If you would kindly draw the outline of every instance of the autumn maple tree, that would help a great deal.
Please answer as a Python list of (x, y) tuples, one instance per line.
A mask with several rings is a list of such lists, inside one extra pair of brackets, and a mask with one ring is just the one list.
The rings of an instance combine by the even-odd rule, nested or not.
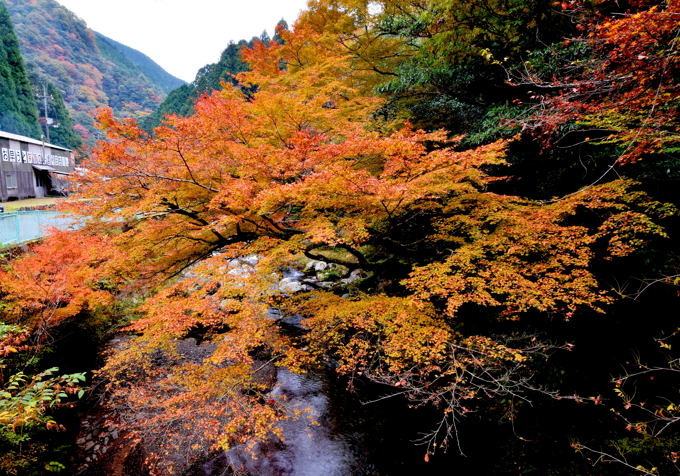
[[(148, 462), (159, 475), (191, 464), (193, 451), (204, 447), (225, 448), (280, 432), (276, 423), (285, 417), (279, 401), (264, 398), (268, 387), (262, 375), (272, 364), (303, 372), (329, 364), (351, 384), (358, 378), (386, 385), (416, 405), (431, 405), (440, 417), (424, 439), (427, 455), (455, 440), (459, 420), (487, 398), (530, 399), (533, 395), (572, 398), (535, 381), (535, 364), (569, 343), (550, 341), (538, 332), (550, 319), (565, 322), (581, 314), (603, 314), (618, 296), (602, 284), (594, 268), (608, 266), (668, 237), (665, 223), (678, 213), (674, 207), (652, 199), (637, 180), (623, 178), (597, 184), (560, 200), (542, 201), (500, 192), (509, 166), (506, 156), (517, 137), (473, 147), (443, 130), (426, 131), (390, 116), (386, 122), (372, 114), (386, 102), (370, 92), (411, 47), (398, 38), (353, 34), (367, 2), (355, 2), (356, 11), (328, 2), (316, 2), (291, 31), (280, 31), (284, 43), (256, 43), (242, 54), (252, 70), (238, 75), (237, 83), (198, 100), (192, 117), (170, 117), (151, 134), (105, 110), (97, 117), (107, 139), (98, 143), (77, 181), (77, 199), (67, 209), (82, 217), (82, 229), (57, 234), (10, 264), (2, 286), (15, 320), (49, 325), (123, 296), (136, 298), (135, 318), (125, 329), (131, 336), (113, 352), (99, 376), (107, 381), (108, 405), (130, 440), (153, 439)], [(310, 260), (333, 264), (340, 279), (294, 293), (278, 285), (284, 272), (303, 269)], [(615, 52), (643, 19), (632, 16), (615, 28), (597, 29)], [(211, 350), (189, 361), (179, 359), (179, 341), (197, 335)], [(386, 13), (413, 14), (417, 2), (382, 2)], [(630, 87), (629, 107), (654, 100), (631, 89), (635, 79), (618, 77)], [(593, 123), (610, 119), (613, 107), (581, 116)], [(277, 316), (301, 316), (298, 332), (291, 333)], [(476, 37), (476, 31), (445, 24), (445, 34)], [(27, 289), (18, 284), (32, 272), (38, 285)], [(612, 58), (600, 71), (621, 68)], [(672, 143), (664, 138), (653, 143), (656, 149)], [(187, 436), (186, 425), (203, 429)], [(487, 328), (475, 320), (483, 311)], [(240, 260), (250, 257), (257, 263), (244, 266)], [(639, 49), (661, 48), (646, 41)], [(528, 315), (536, 325), (521, 326)], [(356, 270), (360, 279), (346, 280)], [(658, 31), (669, 34), (663, 21)]]
[(561, 71), (548, 78), (544, 77), (528, 68), (520, 81), (527, 81), (545, 94), (537, 113), (533, 117), (533, 127), (540, 129), (542, 134), (549, 137), (569, 123), (576, 123), (587, 131), (586, 140), (619, 145), (620, 149), (617, 165), (628, 163), (651, 155), (662, 156), (678, 150), (678, 100), (680, 94), (676, 80), (679, 66), (677, 53), (679, 2), (671, 0), (667, 2), (629, 2), (629, 8), (622, 13), (609, 14), (605, 11), (597, 15), (583, 15), (584, 6), (583, 2), (563, 2), (562, 7), (566, 13), (580, 18), (579, 28), (585, 33), (581, 36), (564, 40), (564, 45), (576, 44), (581, 52), (576, 58), (570, 58)]

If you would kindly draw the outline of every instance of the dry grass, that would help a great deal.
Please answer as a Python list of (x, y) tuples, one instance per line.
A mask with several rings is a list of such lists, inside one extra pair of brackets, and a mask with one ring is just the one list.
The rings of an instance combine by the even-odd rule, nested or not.
[(62, 197), (46, 197), (44, 198), (36, 198), (26, 199), (1, 203), (0, 204), (1, 207), (4, 207), (5, 212), (12, 212), (17, 210), (22, 207), (35, 207), (39, 206), (52, 205), (64, 200), (66, 199)]

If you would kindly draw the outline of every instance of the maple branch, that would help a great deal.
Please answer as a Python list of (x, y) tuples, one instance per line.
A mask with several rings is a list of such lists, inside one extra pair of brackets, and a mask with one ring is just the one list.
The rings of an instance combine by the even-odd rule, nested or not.
[(166, 243), (174, 239), (178, 240), (183, 239), (191, 241), (203, 243), (207, 245), (216, 245), (218, 242), (208, 240), (203, 238), (190, 236), (179, 233), (171, 235), (166, 237), (162, 240), (157, 243), (158, 245)]
[(195, 178), (191, 169), (188, 164), (188, 163), (183, 154), (180, 148), (179, 141), (177, 144), (176, 150), (182, 161), (190, 176), (192, 181), (196, 184), (198, 184), (197, 180)]
[[(162, 205), (166, 206), (171, 213), (174, 213), (179, 215), (186, 216), (194, 220), (199, 224), (204, 226), (209, 227), (209, 222), (202, 218), (195, 212), (190, 211), (182, 208), (179, 205), (171, 203), (164, 196), (161, 200)], [(229, 240), (223, 236), (223, 235), (213, 228), (209, 228), (210, 232), (211, 232), (218, 238), (218, 242), (215, 244), (223, 245)]]
[(187, 183), (192, 184), (209, 191), (215, 193), (219, 192), (219, 190), (189, 179), (184, 179), (156, 174), (147, 173), (147, 172), (138, 171), (134, 174), (122, 174), (118, 177), (133, 177), (137, 178), (141, 176), (144, 177), (170, 181), (172, 182)]
[(173, 264), (179, 266), (177, 270), (168, 275), (167, 280), (171, 279), (181, 274), (184, 270), (210, 256), (215, 250), (228, 245), (250, 241), (251, 241), (257, 237), (254, 233), (244, 232), (239, 231), (238, 233), (228, 238), (221, 237), (222, 239), (214, 243), (201, 254), (187, 258), (183, 264), (180, 260)]
[(344, 250), (348, 252), (357, 259), (358, 263), (359, 263), (360, 267), (369, 268), (373, 266), (364, 256), (364, 255), (357, 250), (346, 244), (341, 244), (334, 246)]
[(680, 278), (680, 274), (676, 274), (674, 275), (666, 276), (659, 278), (653, 280), (649, 282), (641, 289), (636, 294), (633, 300), (638, 300), (645, 291), (652, 286), (658, 283), (671, 281), (674, 279)]
[(651, 472), (640, 466), (634, 466), (627, 462), (623, 457), (619, 458), (609, 453), (593, 449), (578, 443), (573, 443), (572, 447), (578, 451), (588, 451), (598, 456), (593, 465), (602, 462), (608, 463), (613, 462), (626, 466), (629, 469), (645, 475), (656, 476), (659, 474), (655, 472)]
[(304, 232), (300, 230), (294, 229), (295, 228), (284, 227), (275, 222), (274, 220), (269, 217), (265, 215), (260, 215), (260, 217), (274, 227), (275, 229), (284, 234), (290, 236), (298, 234), (303, 234)]

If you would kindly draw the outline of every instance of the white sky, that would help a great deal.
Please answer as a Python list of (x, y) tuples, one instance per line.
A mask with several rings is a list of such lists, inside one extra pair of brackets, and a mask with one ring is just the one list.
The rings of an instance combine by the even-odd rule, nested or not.
[(140, 51), (150, 57), (170, 73), (189, 82), (193, 80), (199, 68), (207, 64), (216, 62), (230, 41), (248, 40), (266, 29), (271, 37), (275, 26), (282, 17), (292, 25), (301, 10), (305, 8), (307, 0), (56, 0), (87, 23), (89, 27), (115, 40)]

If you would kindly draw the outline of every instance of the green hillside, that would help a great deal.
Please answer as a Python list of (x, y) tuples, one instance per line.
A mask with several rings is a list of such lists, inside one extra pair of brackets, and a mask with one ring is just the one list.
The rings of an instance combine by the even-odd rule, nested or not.
[[(116, 55), (108, 58), (116, 62), (127, 63), (143, 72), (146, 77), (159, 86), (167, 93), (185, 84), (184, 81), (170, 74), (161, 67), (146, 55), (141, 52), (96, 32), (97, 40), (99, 46), (103, 53)], [(110, 47), (114, 47), (112, 51)], [(109, 48), (105, 45), (108, 44)]]
[(37, 111), (31, 87), (19, 49), (19, 44), (16, 36), (7, 10), (4, 3), (0, 0), (0, 129), (14, 133), (32, 136), (39, 136), (40, 130)]
[(141, 122), (142, 126), (149, 131), (161, 124), (162, 118), (169, 115), (189, 116), (193, 111), (193, 104), (201, 95), (220, 88), (221, 81), (235, 82), (232, 75), (247, 70), (247, 65), (241, 60), (240, 51), (244, 46), (251, 46), (253, 39), (249, 42), (242, 40), (237, 43), (230, 43), (221, 55), (220, 60), (216, 63), (207, 65), (200, 69), (194, 81), (190, 84), (185, 84), (170, 92), (155, 112), (145, 118)]

